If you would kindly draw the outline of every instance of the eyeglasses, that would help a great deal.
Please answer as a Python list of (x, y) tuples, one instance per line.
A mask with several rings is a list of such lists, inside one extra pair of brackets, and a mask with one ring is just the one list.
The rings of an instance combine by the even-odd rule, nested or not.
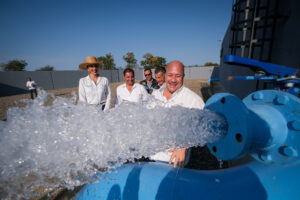
[(97, 68), (98, 66), (94, 64), (95, 65), (88, 65), (87, 68), (92, 67), (93, 67)]
[(148, 73), (150, 74), (143, 74), (146, 76), (151, 76), (153, 74)]

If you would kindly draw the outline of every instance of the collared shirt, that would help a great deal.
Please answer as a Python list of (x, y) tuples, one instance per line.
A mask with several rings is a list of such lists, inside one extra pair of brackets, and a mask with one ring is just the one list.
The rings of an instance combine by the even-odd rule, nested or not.
[(138, 103), (139, 102), (144, 101), (148, 99), (148, 94), (144, 87), (141, 85), (137, 83), (134, 84), (130, 93), (128, 89), (127, 88), (125, 83), (117, 87), (116, 92), (115, 101), (115, 105), (120, 105), (122, 102), (126, 101)]
[(157, 89), (154, 90), (159, 90), (166, 87), (166, 83), (165, 82), (160, 86), (158, 83), (159, 88)]
[(159, 84), (160, 88), (165, 88), (166, 87), (166, 83), (165, 82), (160, 86)]
[(153, 78), (151, 82), (148, 82), (146, 79), (141, 81), (140, 84), (144, 86), (147, 92), (150, 94), (152, 93), (154, 89), (159, 89), (159, 86), (156, 80), (156, 79)]
[(108, 110), (110, 108), (111, 94), (109, 83), (108, 79), (105, 77), (98, 77), (97, 83), (96, 83), (91, 79), (89, 75), (85, 77), (80, 79), (79, 84), (79, 100), (93, 105), (102, 105), (106, 104), (104, 110)]
[[(175, 91), (172, 95), (170, 99), (168, 101), (163, 95), (163, 93), (165, 89), (165, 87), (161, 87), (160, 89), (153, 91), (152, 95), (157, 99), (163, 102), (164, 107), (181, 106), (187, 108), (203, 109), (205, 105), (205, 104), (201, 97), (199, 96), (188, 88), (187, 88), (183, 86), (182, 87)], [(168, 162), (172, 154), (173, 153), (165, 151), (163, 152), (159, 152), (154, 155), (150, 156), (151, 159), (156, 160)], [(190, 155), (190, 151), (188, 151), (187, 156), (185, 163), (185, 165), (188, 163)]]
[(35, 81), (31, 80), (33, 81), (27, 81), (26, 86), (29, 90), (33, 90), (36, 89), (37, 83), (36, 85)]
[(177, 90), (173, 93), (171, 98), (168, 101), (164, 95), (163, 94), (165, 87), (161, 87), (160, 89), (153, 91), (152, 95), (157, 99), (163, 102), (165, 107), (180, 106), (187, 108), (190, 108), (203, 109), (205, 105), (205, 104), (201, 97), (199, 96), (188, 88), (187, 88), (184, 86), (183, 86)]

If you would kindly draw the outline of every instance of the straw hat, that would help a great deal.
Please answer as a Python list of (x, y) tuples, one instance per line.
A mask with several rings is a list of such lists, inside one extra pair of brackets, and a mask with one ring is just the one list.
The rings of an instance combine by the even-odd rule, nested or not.
[(86, 67), (89, 65), (95, 64), (99, 66), (98, 67), (103, 64), (101, 63), (103, 62), (97, 61), (97, 60), (95, 56), (89, 56), (86, 58), (86, 62), (81, 63), (79, 66), (79, 68), (84, 69), (84, 70), (88, 68)]

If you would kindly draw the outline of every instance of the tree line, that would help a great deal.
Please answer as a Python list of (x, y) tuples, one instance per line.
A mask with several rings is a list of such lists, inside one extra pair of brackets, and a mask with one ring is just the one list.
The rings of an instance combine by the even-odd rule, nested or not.
[[(127, 54), (123, 56), (123, 60), (127, 63), (126, 64), (125, 68), (144, 68), (144, 69), (148, 68), (152, 69), (155, 68), (159, 66), (166, 67), (166, 60), (164, 57), (156, 56), (152, 55), (151, 53), (147, 53), (143, 55), (143, 60), (140, 61), (140, 65), (138, 65), (138, 62), (133, 52), (128, 52)], [(26, 66), (28, 65), (26, 61), (22, 60), (20, 60), (14, 59), (16, 60), (12, 60), (7, 63), (1, 64), (0, 67), (3, 71), (25, 71)], [(114, 64), (114, 59), (111, 53), (108, 53), (104, 56), (96, 57), (98, 58), (96, 59), (102, 63), (101, 68), (103, 70), (113, 70), (117, 69), (115, 63)], [(53, 71), (54, 67), (49, 65), (45, 65), (47, 66), (37, 69), (36, 71)], [(203, 65), (206, 66), (219, 66), (219, 64), (217, 63), (207, 62)], [(186, 66), (189, 67), (194, 67), (192, 66), (201, 67), (198, 65), (193, 65), (191, 66)]]
[[(155, 68), (159, 66), (165, 67), (166, 65), (166, 59), (162, 57), (158, 56), (154, 56), (150, 53), (148, 53), (144, 54), (143, 59), (144, 60), (140, 61), (140, 66), (137, 64), (138, 62), (133, 52), (128, 52), (127, 54), (123, 56), (123, 60), (127, 63), (126, 64), (125, 68), (140, 68), (141, 65), (143, 69), (150, 68)], [(101, 69), (108, 70), (112, 69), (116, 69), (116, 67), (114, 63), (114, 59), (110, 52), (105, 55), (106, 56), (97, 57), (97, 60), (102, 62), (102, 64)]]
[[(27, 63), (25, 60), (21, 60), (15, 59), (8, 62), (9, 63), (0, 64), (0, 67), (2, 71), (26, 71), (25, 69), (28, 64)], [(35, 71), (53, 71), (54, 69), (54, 67), (49, 65), (45, 65), (47, 66), (38, 69)]]

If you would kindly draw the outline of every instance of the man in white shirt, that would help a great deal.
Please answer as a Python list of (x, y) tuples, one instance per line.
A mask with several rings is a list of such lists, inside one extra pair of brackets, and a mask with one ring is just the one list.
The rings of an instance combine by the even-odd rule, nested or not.
[(102, 63), (96, 60), (96, 57), (92, 56), (88, 56), (86, 59), (86, 62), (79, 64), (79, 68), (88, 70), (89, 74), (89, 75), (85, 77), (80, 79), (79, 84), (79, 101), (81, 101), (91, 105), (99, 106), (103, 110), (107, 110), (110, 108), (111, 98), (111, 93), (108, 79), (105, 77), (100, 77), (98, 73), (99, 68)]
[[(152, 94), (155, 98), (162, 101), (166, 107), (179, 106), (188, 108), (203, 109), (205, 104), (201, 98), (201, 97), (189, 89), (183, 86), (184, 74), (184, 65), (179, 61), (173, 61), (168, 64), (165, 77), (166, 87), (160, 88), (159, 90), (155, 90)], [(179, 162), (179, 167), (183, 167), (185, 164), (187, 149), (174, 149), (168, 151), (173, 153), (169, 161), (170, 165), (175, 158), (174, 167), (176, 167)]]
[(31, 99), (34, 99), (33, 92), (37, 98), (37, 88), (36, 90), (37, 85), (34, 80), (32, 80), (30, 76), (29, 78), (28, 76), (26, 86), (29, 90), (30, 92)]
[(141, 85), (137, 83), (135, 83), (134, 72), (132, 69), (128, 68), (124, 70), (123, 74), (125, 83), (117, 87), (116, 91), (115, 102), (115, 106), (119, 105), (123, 102), (133, 102), (138, 103), (144, 101), (146, 101), (148, 98), (148, 94), (145, 88)]

